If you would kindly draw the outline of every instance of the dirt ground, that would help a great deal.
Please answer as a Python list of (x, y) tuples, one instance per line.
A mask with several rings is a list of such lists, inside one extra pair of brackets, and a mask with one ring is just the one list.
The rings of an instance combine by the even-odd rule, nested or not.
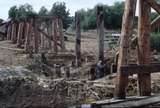
[[(84, 90), (80, 91), (78, 95), (76, 94), (71, 97), (75, 99), (79, 97), (79, 101), (78, 99), (77, 101), (85, 102), (83, 103), (92, 102), (98, 100), (102, 100), (110, 98), (112, 98), (114, 90), (116, 77), (116, 74), (112, 74), (105, 77), (101, 79), (93, 81), (89, 81), (89, 75), (88, 73), (90, 69), (90, 63), (84, 63), (81, 68), (77, 69), (75, 68), (71, 68), (71, 74), (72, 74), (70, 79), (65, 80), (65, 76), (61, 79), (54, 77), (39, 76), (39, 79), (41, 79), (41, 84), (45, 84), (47, 82), (53, 82), (57, 79), (58, 79), (58, 83), (62, 84), (62, 88), (63, 87), (65, 83), (69, 84), (73, 82), (77, 85), (71, 84), (73, 88), (67, 88), (70, 89), (70, 93), (72, 94), (71, 91), (75, 91), (72, 89), (77, 89), (76, 87), (80, 86), (80, 88)], [(13, 44), (9, 41), (0, 41), (0, 68), (4, 67), (23, 66), (30, 65), (31, 67), (33, 61), (27, 57), (29, 56), (23, 52), (25, 51), (21, 49), (19, 49)], [(98, 46), (96, 38), (82, 38), (82, 53), (85, 54), (91, 55), (96, 58), (97, 50), (97, 46)], [(131, 96), (137, 94), (137, 77), (135, 74), (134, 76), (130, 76), (129, 80), (129, 84), (127, 90), (127, 95)], [(155, 93), (160, 93), (160, 73), (154, 73), (156, 74), (152, 74), (152, 92)], [(74, 54), (74, 48), (75, 44), (74, 39), (73, 37), (69, 37), (69, 39), (66, 43), (66, 47), (68, 51), (69, 52), (73, 52)], [(32, 70), (32, 72), (37, 74), (39, 72), (40, 74), (41, 70), (41, 64), (34, 64), (33, 68), (37, 67), (37, 73)], [(115, 55), (115, 51), (111, 51), (107, 53), (104, 54), (109, 57), (112, 55)], [(43, 71), (52, 72), (52, 68), (51, 67), (47, 67), (48, 69)], [(156, 55), (157, 59), (159, 59), (158, 55)], [(54, 74), (50, 74), (48, 75), (52, 75)], [(40, 65), (40, 66), (38, 66), (36, 65)], [(83, 96), (83, 97), (80, 96), (84, 95)]]

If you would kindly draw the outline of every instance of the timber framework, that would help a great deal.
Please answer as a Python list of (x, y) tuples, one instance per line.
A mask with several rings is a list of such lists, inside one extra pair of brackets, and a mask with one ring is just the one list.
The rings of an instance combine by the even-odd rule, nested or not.
[(138, 85), (139, 95), (142, 96), (151, 96), (151, 73), (155, 72), (159, 72), (160, 63), (155, 63), (153, 65), (150, 61), (150, 40), (151, 24), (149, 16), (151, 12), (151, 8), (152, 8), (158, 12), (160, 15), (160, 5), (154, 0), (139, 0), (139, 7), (138, 26), (138, 46), (137, 44), (138, 59), (137, 64), (129, 64), (129, 62), (128, 60), (130, 56), (130, 45), (131, 41), (130, 38), (132, 35), (133, 26), (134, 22), (135, 12), (136, 8), (137, 0), (126, 0), (125, 3), (125, 9), (123, 19), (121, 35), (121, 40), (120, 45), (118, 62), (117, 67), (117, 79), (115, 91), (115, 98), (121, 99), (125, 99), (126, 97), (126, 89), (128, 82), (128, 77), (129, 75), (138, 74)]

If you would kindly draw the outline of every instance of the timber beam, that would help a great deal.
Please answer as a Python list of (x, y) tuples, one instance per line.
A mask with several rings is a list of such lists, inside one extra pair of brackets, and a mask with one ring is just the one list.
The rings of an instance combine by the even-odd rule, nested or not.
[(156, 12), (160, 14), (160, 4), (159, 4), (154, 0), (147, 0), (144, 2), (147, 2), (150, 6), (151, 7), (155, 10), (156, 10)]
[(140, 74), (149, 73), (155, 73), (160, 72), (160, 63), (158, 64), (143, 64), (137, 65), (139, 64), (133, 64), (121, 66), (121, 74), (126, 75)]

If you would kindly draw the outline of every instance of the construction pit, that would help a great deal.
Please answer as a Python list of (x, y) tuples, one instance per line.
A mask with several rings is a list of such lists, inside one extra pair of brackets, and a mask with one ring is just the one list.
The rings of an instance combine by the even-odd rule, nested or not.
[[(145, 1), (141, 0), (139, 4), (140, 12), (138, 23), (138, 29), (135, 35), (133, 32), (133, 28), (136, 6), (136, 0), (126, 0), (120, 40), (120, 43), (117, 43), (117, 47), (109, 49), (105, 49), (104, 40), (105, 32), (103, 22), (103, 7), (97, 5), (97, 32), (96, 30), (86, 33), (81, 33), (80, 22), (80, 17), (79, 13), (76, 13), (75, 18), (75, 33), (71, 33), (63, 32), (63, 26), (62, 21), (59, 17), (51, 16), (35, 16), (21, 21), (11, 20), (0, 25), (6, 25), (5, 33), (1, 33), (3, 36), (0, 42), (0, 107), (5, 108), (74, 108), (78, 107), (87, 108), (126, 107), (140, 107), (144, 106), (153, 107), (152, 105), (160, 106), (160, 98), (159, 94), (160, 88), (160, 63), (160, 56), (159, 52), (150, 50), (149, 41), (150, 31), (149, 13), (152, 6), (159, 14), (160, 12), (159, 4), (152, 0)], [(104, 71), (105, 72), (103, 77), (98, 79), (92, 77), (99, 61), (105, 64)], [(136, 41), (134, 47), (136, 48), (131, 48), (133, 34)], [(136, 96), (138, 94), (142, 97), (136, 98), (138, 97), (127, 98), (132, 96)], [(156, 96), (158, 97), (151, 97)]]
[[(1, 41), (0, 44), (0, 63), (1, 67), (0, 72), (1, 81), (0, 85), (1, 87), (0, 92), (1, 96), (0, 103), (4, 108), (8, 108), (12, 107), (17, 108), (60, 108), (72, 106), (76, 105), (93, 103), (101, 100), (112, 99), (114, 95), (114, 91), (116, 79), (116, 73), (111, 73), (110, 68), (107, 69), (106, 77), (100, 79), (94, 80), (90, 80), (90, 72), (91, 66), (96, 63), (94, 59), (96, 57), (94, 53), (90, 49), (94, 48), (93, 44), (95, 43), (96, 39), (84, 38), (81, 45), (88, 44), (89, 47), (82, 51), (82, 66), (78, 68), (73, 65), (74, 58), (75, 58), (72, 45), (72, 41), (66, 41), (66, 47), (68, 44), (68, 51), (62, 52), (57, 53), (59, 54), (49, 53), (45, 54), (46, 59), (44, 63), (42, 54), (33, 54), (32, 57), (25, 53), (23, 49), (18, 48), (13, 44), (9, 41)], [(127, 96), (135, 96), (137, 93), (137, 76), (134, 75), (129, 77), (129, 83), (127, 89)], [(160, 73), (155, 73), (157, 74), (152, 74), (152, 93), (158, 93), (160, 89), (160, 85), (157, 84), (160, 82)], [(114, 50), (110, 50), (112, 51), (107, 51), (106, 55), (111, 55), (107, 60), (107, 64), (111, 66), (112, 63), (114, 63), (114, 58), (116, 54)], [(130, 62), (134, 63), (136, 60), (136, 51), (133, 50), (132, 56)], [(153, 55), (153, 61), (159, 61), (160, 59), (157, 53)], [(56, 65), (60, 65), (60, 68), (57, 69)], [(86, 41), (90, 41), (90, 43), (86, 42)], [(91, 39), (93, 43), (92, 42), (91, 44)], [(69, 76), (68, 72), (69, 70)]]

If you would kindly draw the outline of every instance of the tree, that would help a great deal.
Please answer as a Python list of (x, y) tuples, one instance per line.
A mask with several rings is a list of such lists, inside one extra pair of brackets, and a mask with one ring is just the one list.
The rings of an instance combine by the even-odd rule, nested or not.
[(49, 14), (57, 17), (61, 18), (63, 22), (63, 26), (65, 30), (66, 29), (68, 28), (70, 23), (71, 23), (71, 20), (69, 16), (69, 10), (66, 9), (66, 4), (63, 2), (57, 2), (55, 3), (54, 3), (51, 10)]
[(38, 14), (41, 16), (44, 16), (49, 14), (48, 10), (47, 10), (43, 5), (40, 9)]
[(12, 6), (9, 11), (9, 18), (14, 19), (16, 19), (18, 14), (18, 10), (17, 6)]
[(104, 22), (105, 28), (110, 29), (120, 29), (122, 24), (122, 18), (124, 10), (124, 2), (115, 2), (113, 6), (104, 5), (104, 20), (105, 18)]
[(28, 4), (25, 4), (18, 7), (16, 6), (11, 7), (9, 11), (9, 18), (16, 20), (23, 20), (28, 17), (33, 17), (37, 15), (36, 12), (35, 13), (32, 6)]
[(152, 12), (150, 16), (151, 21), (152, 21), (159, 16), (159, 14), (155, 12)]
[(122, 24), (122, 18), (124, 10), (124, 2), (115, 2), (113, 6), (110, 6), (101, 4), (97, 4), (93, 9), (89, 9), (85, 11), (84, 9), (79, 10), (79, 11), (81, 14), (81, 27), (83, 30), (94, 29), (96, 28), (96, 8), (98, 5), (102, 5), (104, 9), (104, 25), (106, 29), (120, 29)]

